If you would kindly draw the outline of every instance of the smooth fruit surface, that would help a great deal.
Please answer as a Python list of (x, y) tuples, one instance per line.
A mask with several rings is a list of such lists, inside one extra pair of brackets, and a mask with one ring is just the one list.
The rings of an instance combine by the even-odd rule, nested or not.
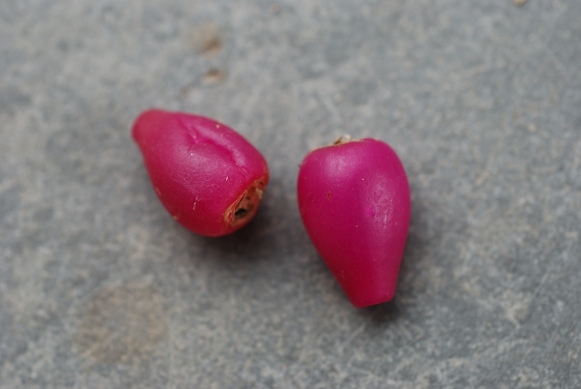
[(306, 156), (300, 167), (297, 190), (300, 213), (306, 229), (315, 247), (355, 307), (363, 307), (389, 301), (394, 297), (400, 265), (405, 247), (410, 219), (411, 203), (409, 185), (403, 165), (393, 149), (382, 141), (368, 138), (359, 140), (341, 142), (314, 150)]
[(255, 215), (269, 178), (267, 163), (259, 151), (242, 136), (227, 126), (212, 119), (192, 114), (151, 109), (144, 112), (136, 119), (132, 129), (132, 135), (140, 149), (153, 186), (161, 202), (174, 219), (190, 230), (205, 236), (219, 236), (228, 234), (247, 224)]

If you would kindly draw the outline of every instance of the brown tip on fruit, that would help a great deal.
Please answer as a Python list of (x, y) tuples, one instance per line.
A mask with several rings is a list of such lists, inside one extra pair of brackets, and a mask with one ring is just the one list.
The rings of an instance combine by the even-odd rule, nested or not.
[(253, 218), (257, 211), (263, 195), (264, 189), (264, 183), (262, 179), (260, 179), (253, 182), (228, 208), (225, 214), (225, 218), (226, 222), (233, 226), (245, 224), (251, 219)]
[(347, 143), (351, 141), (351, 136), (347, 134), (340, 136), (334, 141), (333, 145), (339, 145), (345, 143)]

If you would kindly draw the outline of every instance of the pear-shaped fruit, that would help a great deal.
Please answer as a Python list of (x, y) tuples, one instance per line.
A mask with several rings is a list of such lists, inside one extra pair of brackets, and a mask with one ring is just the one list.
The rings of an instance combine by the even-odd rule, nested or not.
[(407, 237), (410, 218), (411, 204), (409, 184), (403, 165), (393, 149), (382, 141), (367, 138), (353, 141), (338, 141), (332, 145), (316, 149), (307, 155), (300, 166), (297, 190), (300, 213), (308, 234), (317, 250), (346, 293), (353, 305), (359, 308), (389, 301), (394, 297), (398, 275)]
[(205, 117), (184, 113), (152, 109), (144, 112), (137, 118), (133, 126), (132, 134), (141, 151), (153, 186), (160, 200), (169, 213), (180, 223), (188, 229), (205, 236), (221, 236), (231, 233), (245, 225), (254, 217), (269, 179), (267, 163), (259, 151), (244, 138), (226, 125)]

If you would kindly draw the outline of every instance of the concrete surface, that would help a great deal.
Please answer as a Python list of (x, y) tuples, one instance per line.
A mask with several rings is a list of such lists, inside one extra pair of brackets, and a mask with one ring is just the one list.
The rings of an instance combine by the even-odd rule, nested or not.
[[(510, 1), (414, 0), (325, 1), (287, 0), (239, 2), (182, 0), (169, 2), (140, 1), (2, 0), (0, 12), (0, 388), (581, 388), (581, 2), (577, 0), (530, 0), (519, 8)], [(298, 164), (309, 149), (329, 143), (342, 133), (382, 138), (398, 151), (408, 171), (413, 194), (413, 218), (396, 301), (364, 310), (353, 309), (317, 255), (302, 228), (296, 204), (295, 185)], [(272, 180), (257, 220), (234, 236), (214, 240), (193, 236), (174, 222), (156, 200), (138, 152), (129, 135), (130, 123), (141, 110), (151, 106), (198, 112), (230, 124), (260, 148), (270, 163)]]

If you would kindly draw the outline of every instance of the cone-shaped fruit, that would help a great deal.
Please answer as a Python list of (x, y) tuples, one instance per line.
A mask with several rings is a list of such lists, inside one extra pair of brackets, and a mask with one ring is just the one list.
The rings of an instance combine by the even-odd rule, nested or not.
[(308, 154), (300, 166), (297, 191), (300, 213), (307, 231), (315, 247), (348, 296), (354, 306), (359, 308), (389, 301), (394, 295), (401, 261), (408, 233), (411, 203), (409, 185), (403, 165), (392, 148), (383, 142), (372, 138), (350, 141), (339, 140), (335, 144), (317, 149)]
[(204, 236), (221, 236), (233, 232), (248, 223), (256, 213), (269, 178), (267, 164), (260, 152), (238, 133), (225, 125), (208, 118), (190, 114), (152, 109), (142, 113), (135, 121), (132, 131), (133, 138), (140, 148), (153, 186), (160, 200), (170, 214), (186, 228)]

